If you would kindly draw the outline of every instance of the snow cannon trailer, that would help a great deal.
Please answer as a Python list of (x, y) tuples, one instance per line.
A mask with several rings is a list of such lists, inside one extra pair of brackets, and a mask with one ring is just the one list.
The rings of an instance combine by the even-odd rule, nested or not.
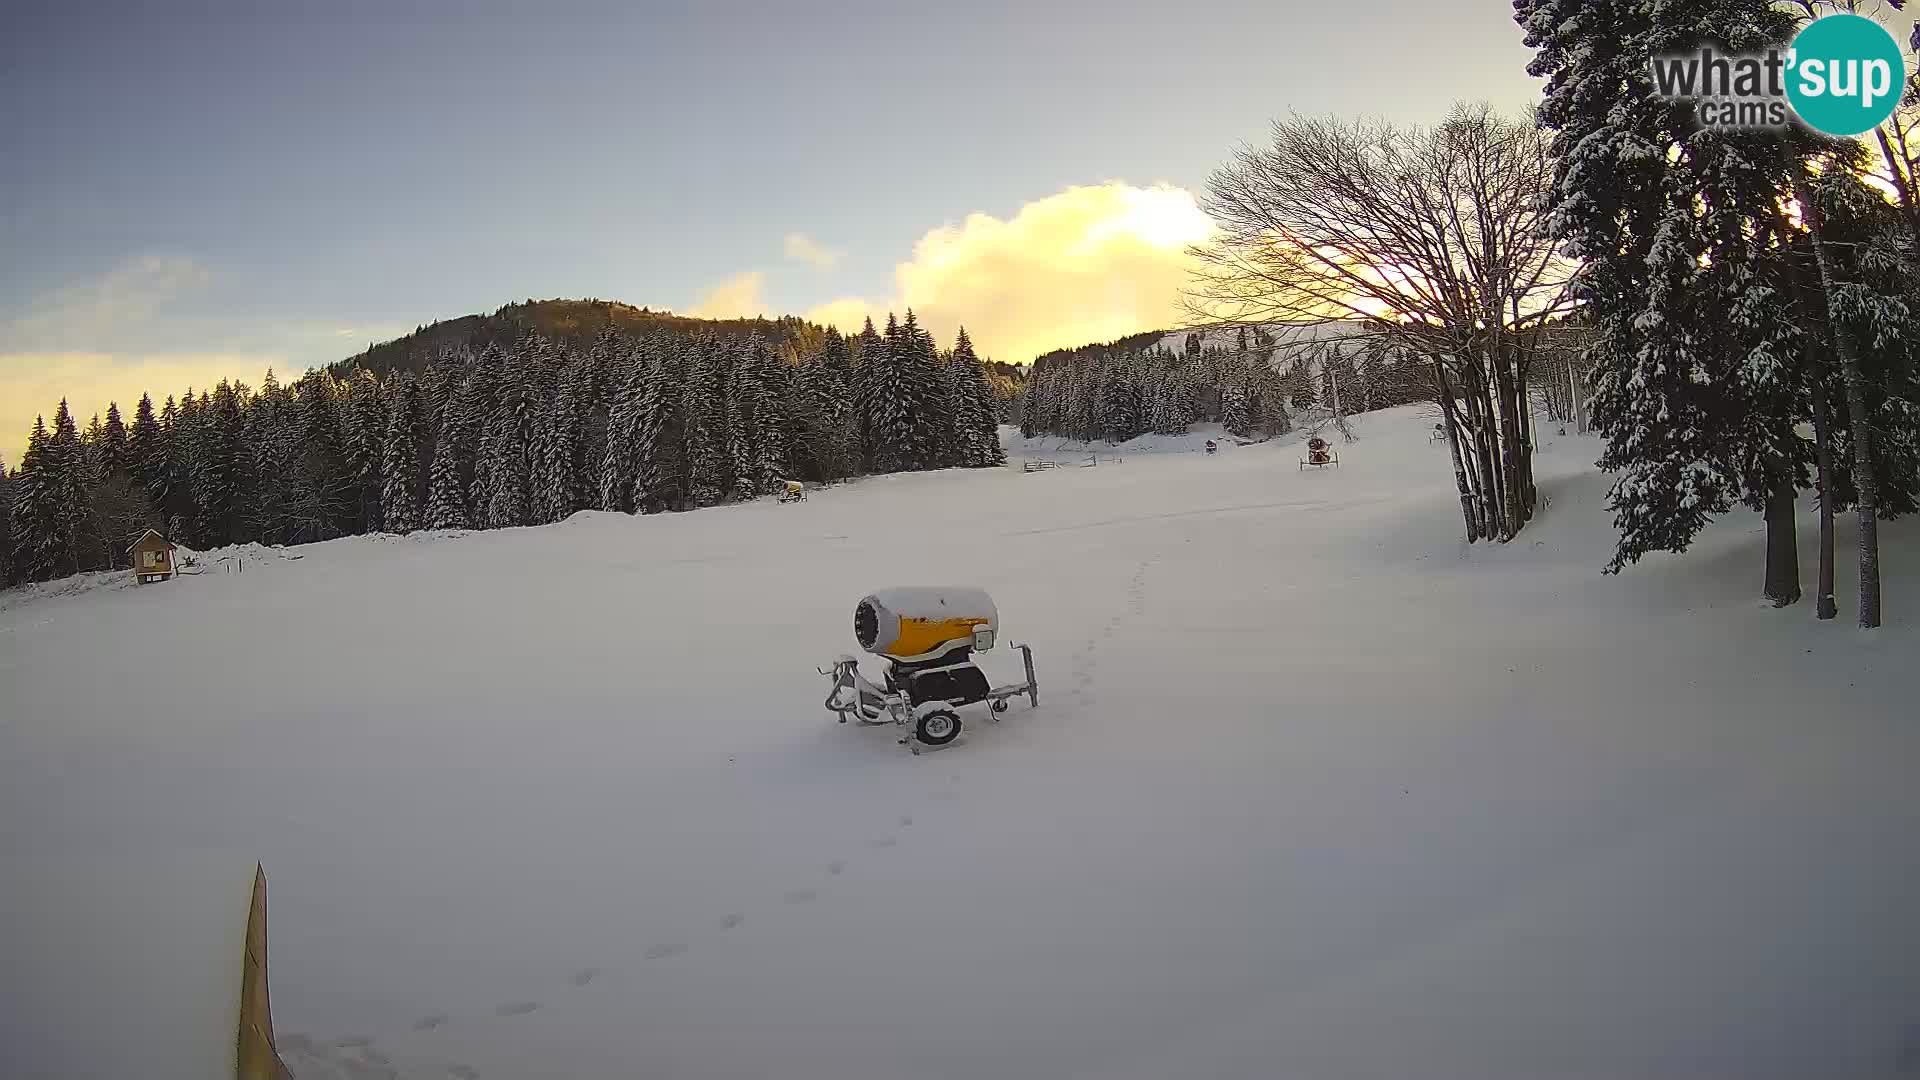
[(854, 637), (866, 652), (882, 657), (887, 666), (882, 684), (876, 685), (862, 675), (856, 657), (842, 653), (830, 669), (818, 669), (833, 680), (824, 705), (845, 723), (852, 720), (865, 725), (894, 724), (907, 730), (898, 741), (918, 755), (923, 747), (941, 747), (952, 743), (962, 731), (959, 707), (986, 702), (995, 721), (1009, 708), (1009, 699), (1025, 694), (1032, 708), (1037, 706), (1037, 685), (1030, 646), (1010, 642), (1023, 656), (1025, 681), (994, 687), (973, 660), (973, 652), (992, 650), (999, 630), (995, 603), (984, 590), (968, 587), (913, 587), (881, 590), (865, 597), (855, 606)]

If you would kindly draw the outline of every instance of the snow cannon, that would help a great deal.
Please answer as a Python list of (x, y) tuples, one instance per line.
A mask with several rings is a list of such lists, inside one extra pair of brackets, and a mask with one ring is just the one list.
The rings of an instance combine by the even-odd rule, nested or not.
[(824, 706), (844, 723), (852, 720), (866, 725), (893, 724), (908, 730), (899, 740), (917, 755), (924, 748), (951, 744), (961, 733), (960, 707), (985, 702), (995, 722), (1009, 707), (1009, 699), (1026, 694), (1031, 708), (1037, 706), (1037, 685), (1030, 646), (1012, 643), (1023, 659), (1025, 680), (994, 687), (972, 656), (993, 648), (999, 630), (997, 607), (988, 592), (971, 586), (885, 588), (865, 596), (854, 606), (854, 635), (861, 648), (884, 659), (886, 669), (883, 681), (876, 685), (861, 674), (856, 657), (842, 654), (830, 669), (818, 669), (833, 680)]
[(998, 625), (997, 606), (984, 590), (968, 587), (889, 588), (864, 597), (855, 607), (854, 622), (855, 637), (865, 651), (899, 661), (916, 662), (940, 656), (964, 646), (982, 651), (991, 650)]

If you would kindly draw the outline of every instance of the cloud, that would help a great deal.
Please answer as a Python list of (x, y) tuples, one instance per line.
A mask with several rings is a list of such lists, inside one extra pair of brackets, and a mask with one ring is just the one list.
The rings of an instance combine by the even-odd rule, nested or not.
[(707, 291), (687, 314), (700, 318), (723, 319), (755, 316), (762, 313), (761, 291), (765, 275), (760, 271), (748, 271), (733, 276)]
[(204, 289), (212, 279), (209, 269), (186, 257), (151, 255), (125, 260), (99, 276), (70, 283), (38, 295), (15, 317), (0, 320), (0, 352), (113, 348), (113, 343), (145, 327), (185, 296)]
[(787, 258), (809, 264), (815, 268), (824, 270), (833, 268), (841, 259), (842, 252), (824, 247), (804, 233), (795, 232), (787, 234), (784, 240), (784, 250)]
[(970, 214), (963, 222), (930, 230), (917, 242), (911, 259), (895, 266), (893, 295), (882, 300), (844, 296), (809, 310), (806, 317), (853, 332), (871, 315), (879, 325), (888, 311), (914, 310), (922, 323), (946, 344), (963, 323), (983, 356), (1023, 363), (1044, 352), (1176, 325), (1182, 317), (1179, 298), (1192, 270), (1186, 248), (1209, 237), (1212, 226), (1189, 190), (1171, 186), (1138, 187), (1118, 181), (1098, 185), (1072, 187), (1026, 204), (1006, 220), (982, 213)]
[(158, 407), (167, 394), (208, 387), (227, 377), (257, 386), (269, 366), (284, 381), (292, 381), (308, 368), (342, 359), (364, 342), (391, 339), (412, 327), (347, 324), (349, 319), (290, 319), (254, 312), (236, 316), (234, 299), (221, 293), (218, 275), (190, 257), (151, 255), (126, 259), (91, 277), (70, 281), (41, 292), (0, 313), (0, 458), (16, 466), (35, 415), (50, 417), (63, 396), (81, 424), (116, 400), (129, 423), (141, 392), (151, 392)]

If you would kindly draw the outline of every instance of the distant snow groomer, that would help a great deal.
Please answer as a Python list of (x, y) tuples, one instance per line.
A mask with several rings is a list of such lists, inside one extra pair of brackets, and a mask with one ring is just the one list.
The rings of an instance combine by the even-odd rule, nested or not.
[(1037, 689), (1030, 646), (1013, 644), (1023, 655), (1026, 681), (992, 688), (983, 672), (972, 660), (972, 652), (990, 650), (996, 642), (998, 617), (995, 603), (984, 590), (970, 587), (910, 587), (881, 590), (860, 600), (854, 614), (854, 633), (862, 648), (886, 659), (888, 666), (883, 685), (875, 686), (861, 675), (856, 657), (842, 654), (825, 674), (834, 680), (824, 705), (845, 723), (850, 717), (866, 724), (892, 723), (911, 727), (912, 734), (899, 739), (917, 754), (922, 746), (942, 746), (952, 742), (962, 730), (958, 707), (987, 701), (996, 721), (1013, 696), (1028, 695), (1031, 706), (1037, 706)]

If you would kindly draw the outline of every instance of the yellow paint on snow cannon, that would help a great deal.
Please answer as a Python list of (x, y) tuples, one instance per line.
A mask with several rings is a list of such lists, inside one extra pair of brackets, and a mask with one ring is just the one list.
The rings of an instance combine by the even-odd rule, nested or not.
[[(982, 589), (970, 587), (904, 587), (878, 591), (862, 599), (856, 607), (854, 623), (856, 637), (862, 648), (871, 653), (903, 660), (926, 658), (981, 639), (988, 648), (997, 632), (997, 610), (991, 597)], [(984, 627), (988, 634), (976, 640), (976, 630)]]

